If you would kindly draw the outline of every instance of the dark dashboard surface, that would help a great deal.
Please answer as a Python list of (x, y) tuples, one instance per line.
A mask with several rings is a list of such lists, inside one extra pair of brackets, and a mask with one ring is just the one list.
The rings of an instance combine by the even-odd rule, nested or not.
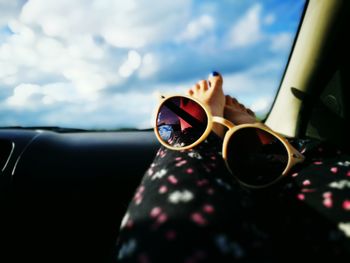
[(112, 254), (112, 249), (117, 237), (120, 222), (130, 200), (143, 174), (151, 162), (159, 146), (152, 131), (108, 132), (81, 132), (63, 133), (41, 130), (29, 130), (0, 130), (1, 207), (3, 208), (3, 222), (1, 227), (3, 248), (2, 257), (6, 257), (6, 262), (33, 261), (60, 262), (108, 262)]

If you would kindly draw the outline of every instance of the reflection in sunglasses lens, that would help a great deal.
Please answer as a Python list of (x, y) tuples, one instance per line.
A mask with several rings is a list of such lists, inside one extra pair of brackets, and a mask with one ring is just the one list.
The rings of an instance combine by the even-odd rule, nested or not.
[(173, 97), (164, 101), (160, 108), (157, 117), (157, 126), (158, 132), (162, 140), (169, 145), (175, 147), (182, 147), (190, 145), (199, 139), (203, 134), (207, 128), (208, 120), (206, 112), (199, 104), (192, 100), (182, 97)]
[(227, 156), (227, 161), (230, 168), (233, 173), (241, 182), (254, 186), (261, 186), (272, 182), (281, 176), (288, 163), (288, 153), (286, 148), (280, 140), (271, 134), (261, 129), (253, 128), (242, 128), (234, 133), (229, 140)]

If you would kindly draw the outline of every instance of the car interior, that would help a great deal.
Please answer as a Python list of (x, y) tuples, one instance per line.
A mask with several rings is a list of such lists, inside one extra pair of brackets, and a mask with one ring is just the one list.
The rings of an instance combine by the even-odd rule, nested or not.
[[(152, 129), (129, 131), (84, 131), (73, 129), (30, 127), (23, 129), (14, 127), (0, 129), (0, 160), (1, 244), (0, 262), (110, 262), (118, 235), (119, 225), (137, 186), (160, 146)], [(287, 137), (312, 138), (328, 141), (346, 149), (350, 149), (349, 128), (350, 119), (349, 68), (349, 46), (348, 29), (350, 13), (349, 1), (343, 0), (328, 1), (310, 0), (306, 5), (301, 23), (281, 82), (279, 91), (265, 122), (269, 127)]]
[(349, 67), (347, 61), (349, 54), (348, 48), (349, 44), (346, 26), (348, 17), (349, 7), (347, 1), (309, 1), (291, 57), (274, 104), (265, 123), (273, 129), (291, 137), (310, 137), (329, 141), (345, 148), (349, 147), (348, 133), (349, 113), (347, 85), (349, 81), (348, 77)]

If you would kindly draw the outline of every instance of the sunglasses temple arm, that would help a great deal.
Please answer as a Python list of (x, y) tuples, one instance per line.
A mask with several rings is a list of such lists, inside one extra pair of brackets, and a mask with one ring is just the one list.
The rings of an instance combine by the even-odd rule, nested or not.
[(235, 127), (235, 125), (231, 122), (221, 117), (215, 116), (213, 116), (213, 122), (216, 123), (220, 124), (224, 126), (229, 129), (231, 129)]
[(302, 154), (292, 146), (291, 145), (292, 151), (292, 155), (294, 159), (295, 162), (298, 163), (303, 162), (305, 160), (305, 156)]

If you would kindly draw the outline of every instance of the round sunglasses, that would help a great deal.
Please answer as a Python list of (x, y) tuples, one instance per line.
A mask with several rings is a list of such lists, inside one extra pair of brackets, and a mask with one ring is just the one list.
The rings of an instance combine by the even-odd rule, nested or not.
[(239, 182), (246, 187), (255, 188), (263, 188), (275, 183), (287, 174), (295, 164), (302, 162), (305, 157), (295, 149), (285, 138), (262, 123), (247, 124), (235, 125), (228, 120), (217, 116), (213, 116), (207, 106), (198, 100), (188, 96), (180, 95), (175, 95), (171, 96), (161, 96), (161, 100), (156, 113), (155, 134), (161, 144), (170, 149), (175, 150), (184, 150), (193, 148), (205, 140), (211, 132), (214, 122), (224, 126), (228, 129), (225, 134), (223, 142), (222, 155), (228, 169)]

